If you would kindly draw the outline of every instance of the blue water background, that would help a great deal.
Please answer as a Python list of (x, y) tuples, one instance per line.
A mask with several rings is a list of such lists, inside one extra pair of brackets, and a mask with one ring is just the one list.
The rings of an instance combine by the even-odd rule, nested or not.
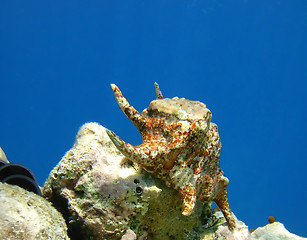
[(265, 225), (268, 216), (273, 215), (292, 232), (307, 237), (306, 139), (307, 35), (307, 0), (282, 1), (248, 0), (188, 0), (151, 0), (41, 1), (25, 1), (3, 0), (0, 9), (0, 90), (1, 94), (0, 143), (10, 161), (24, 164), (34, 171), (41, 186), (50, 172), (73, 143), (79, 127), (86, 122), (95, 121), (114, 131), (125, 140), (135, 145), (142, 141), (136, 129), (119, 109), (109, 84), (116, 83), (136, 109), (140, 111), (147, 107), (150, 101), (155, 99), (154, 82), (158, 82), (165, 97), (183, 97), (204, 102), (213, 113), (212, 121), (218, 124), (223, 146), (220, 164), (230, 183), (228, 188), (230, 205), (237, 217), (252, 228)]

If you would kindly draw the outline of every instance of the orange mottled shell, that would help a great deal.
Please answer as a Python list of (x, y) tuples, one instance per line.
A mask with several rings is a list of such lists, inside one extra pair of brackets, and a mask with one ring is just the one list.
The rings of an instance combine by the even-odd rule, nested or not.
[(152, 101), (147, 109), (140, 113), (132, 106), (129, 103), (116, 85), (112, 84), (112, 88), (119, 106), (136, 127), (142, 136), (144, 142), (140, 145), (136, 146), (126, 143), (111, 131), (107, 130), (108, 134), (115, 145), (124, 155), (141, 166), (145, 170), (159, 178), (165, 181), (167, 185), (179, 191), (183, 199), (183, 207), (182, 214), (188, 215), (193, 211), (196, 200), (205, 201), (215, 201), (221, 210), (232, 229), (236, 227), (235, 218), (229, 207), (227, 196), (227, 191), (228, 179), (224, 176), (219, 164), (221, 145), (217, 125), (211, 122), (212, 115), (210, 111), (204, 103), (176, 97), (171, 99), (163, 98), (160, 89), (156, 83), (157, 100)]

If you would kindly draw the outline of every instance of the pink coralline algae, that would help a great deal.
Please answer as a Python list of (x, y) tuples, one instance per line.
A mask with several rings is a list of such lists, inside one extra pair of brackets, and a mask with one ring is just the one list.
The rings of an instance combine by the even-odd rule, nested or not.
[(128, 158), (132, 161), (140, 165), (143, 169), (164, 181), (166, 185), (175, 189), (179, 192), (183, 200), (183, 204), (182, 215), (190, 215), (193, 210), (197, 200), (205, 202), (214, 201), (220, 208), (231, 229), (236, 228), (236, 219), (229, 206), (227, 195), (227, 187), (229, 180), (225, 177), (219, 165), (219, 161), (221, 146), (217, 125), (211, 122), (212, 115), (210, 111), (204, 103), (176, 97), (171, 99), (163, 97), (158, 85), (155, 83), (157, 100), (152, 101), (147, 109), (140, 113), (132, 106), (129, 103), (116, 85), (112, 84), (111, 85), (117, 101), (121, 109), (136, 127), (142, 136), (143, 142), (140, 146), (134, 146), (125, 142), (111, 131), (107, 130), (108, 135), (117, 148)]

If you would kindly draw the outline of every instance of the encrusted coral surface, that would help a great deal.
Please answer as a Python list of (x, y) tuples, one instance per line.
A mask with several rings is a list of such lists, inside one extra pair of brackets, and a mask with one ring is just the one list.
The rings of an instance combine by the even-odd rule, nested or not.
[(0, 239), (17, 240), (25, 239), (38, 240), (56, 239), (59, 240), (68, 240), (66, 224), (61, 214), (45, 199), (38, 195), (27, 191), (22, 188), (4, 183), (0, 183)]
[(61, 161), (50, 174), (43, 188), (43, 195), (51, 200), (54, 204), (64, 215), (68, 223), (69, 232), (71, 239), (119, 239), (134, 236), (133, 231), (138, 239), (188, 239), (189, 234), (202, 231), (204, 222), (209, 216), (211, 212), (211, 204), (197, 203), (194, 212), (188, 217), (181, 214), (181, 199), (177, 191), (166, 186), (164, 182), (143, 171), (140, 167), (134, 164), (121, 154), (111, 141), (103, 127), (96, 123), (88, 123), (81, 128), (78, 134), (73, 148), (67, 152)]
[(257, 228), (251, 235), (248, 239), (249, 240), (262, 240), (266, 239), (295, 240), (306, 240), (307, 238), (299, 236), (289, 232), (284, 226), (282, 223), (278, 222), (274, 222), (274, 223), (267, 224), (266, 226)]
[(163, 99), (162, 94), (156, 83), (157, 100), (152, 101), (147, 109), (140, 113), (128, 102), (116, 85), (110, 84), (113, 90), (117, 101), (121, 109), (132, 122), (141, 134), (144, 142), (138, 146), (133, 146), (128, 143), (126, 143), (111, 131), (107, 130), (109, 136), (117, 148), (127, 157), (132, 161), (140, 165), (143, 169), (161, 179), (169, 186), (177, 190), (181, 194), (183, 201), (182, 215), (190, 215), (194, 209), (197, 199), (206, 202), (213, 201), (217, 204), (223, 213), (231, 229), (236, 228), (236, 219), (229, 207), (227, 196), (227, 186), (229, 181), (224, 175), (219, 165), (219, 161), (221, 146), (217, 125), (211, 122), (212, 116), (210, 110), (206, 108), (206, 105), (198, 101), (193, 101), (183, 98)]

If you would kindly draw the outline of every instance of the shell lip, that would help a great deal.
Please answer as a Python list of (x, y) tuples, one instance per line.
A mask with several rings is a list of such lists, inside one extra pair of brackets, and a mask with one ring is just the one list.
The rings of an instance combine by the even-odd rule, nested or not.
[(31, 178), (24, 175), (17, 174), (15, 175), (11, 175), (7, 177), (2, 181), (8, 184), (15, 185), (16, 185), (28, 191), (32, 192), (41, 196), (42, 195), (40, 187), (36, 184), (38, 183), (32, 179)]
[(31, 191), (39, 195), (42, 195), (36, 179), (32, 171), (26, 167), (20, 164), (15, 163), (11, 163), (7, 164), (2, 161), (0, 163), (0, 180), (1, 182), (19, 186), (29, 191)]

